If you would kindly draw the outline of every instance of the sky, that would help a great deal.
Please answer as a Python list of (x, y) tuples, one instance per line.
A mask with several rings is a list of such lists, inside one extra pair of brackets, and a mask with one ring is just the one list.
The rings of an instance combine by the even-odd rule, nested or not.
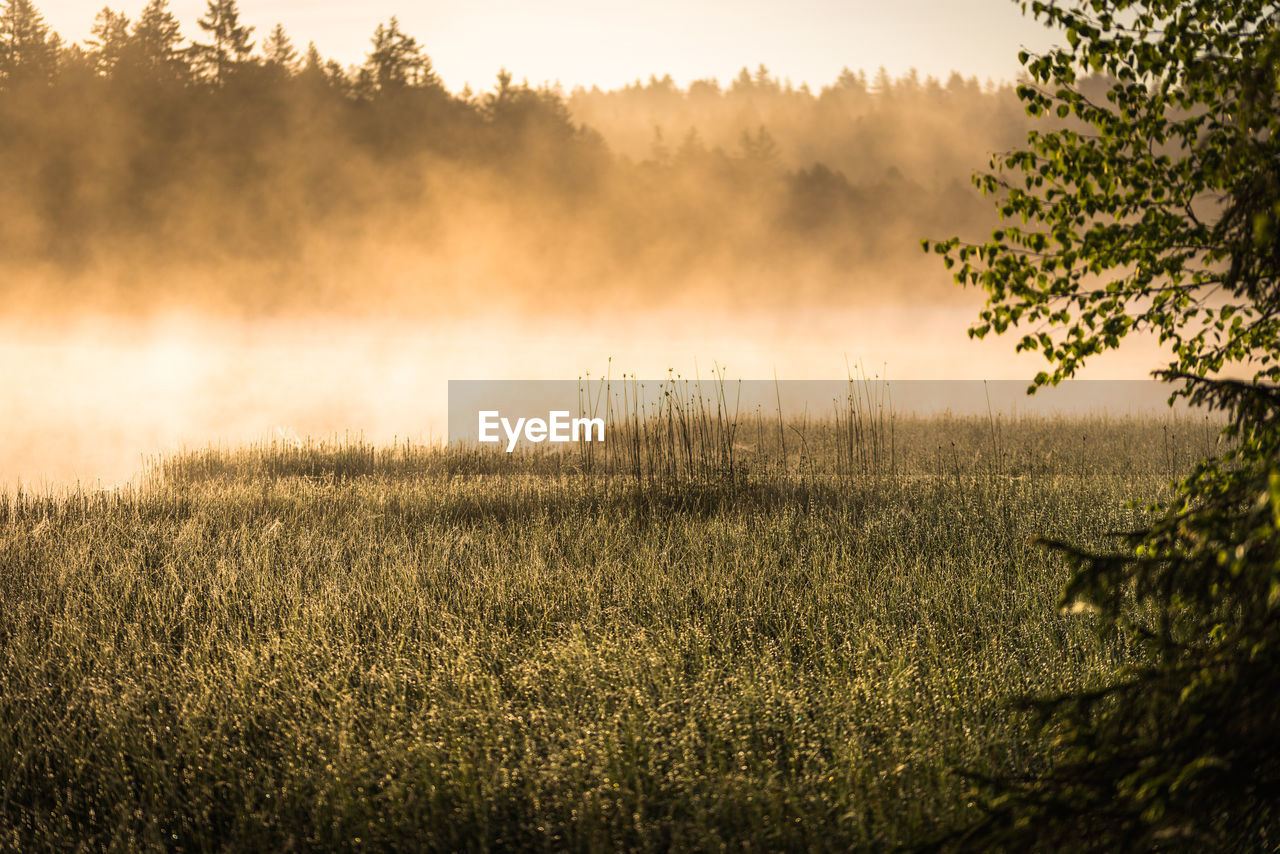
[[(242, 19), (255, 27), (258, 39), (281, 21), (300, 48), (313, 40), (323, 55), (346, 64), (363, 62), (374, 26), (396, 14), (404, 30), (420, 41), (449, 89), (488, 90), (503, 66), (533, 84), (613, 88), (654, 75), (670, 74), (680, 85), (712, 76), (726, 83), (743, 67), (765, 64), (777, 77), (817, 88), (834, 80), (843, 66), (873, 72), (882, 65), (896, 78), (912, 69), (944, 80), (953, 70), (980, 80), (1013, 81), (1020, 70), (1016, 57), (1021, 47), (1040, 52), (1056, 41), (1056, 35), (1023, 13), (1013, 0), (790, 0), (651, 0), (628, 4), (599, 0), (455, 0), (369, 0), (363, 3), (295, 0), (243, 0)], [(84, 40), (105, 0), (36, 0), (46, 19), (66, 40)], [(203, 13), (207, 0), (169, 0), (188, 38), (201, 34), (195, 22)], [(107, 3), (134, 18), (146, 0)]]

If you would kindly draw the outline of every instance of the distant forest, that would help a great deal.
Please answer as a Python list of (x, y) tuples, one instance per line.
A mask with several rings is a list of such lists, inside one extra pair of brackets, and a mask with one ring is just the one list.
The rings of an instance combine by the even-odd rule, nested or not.
[(737, 301), (802, 294), (868, 297), (910, 285), (920, 236), (988, 231), (993, 216), (968, 179), (991, 153), (1023, 143), (1029, 124), (1010, 86), (994, 87), (955, 75), (948, 81), (847, 72), (818, 92), (779, 80), (762, 66), (723, 85), (708, 79), (681, 89), (666, 76), (612, 91), (531, 86), (503, 70), (490, 91), (447, 91), (422, 45), (393, 19), (375, 28), (364, 64), (346, 67), (292, 41), (282, 24), (262, 34), (242, 24), (235, 0), (211, 0), (194, 33), (184, 33), (164, 0), (153, 0), (134, 17), (104, 8), (85, 44), (68, 44), (51, 31), (30, 0), (4, 0), (0, 21), (0, 246), (8, 265), (0, 289), (12, 302), (61, 300), (123, 308), (192, 302), (252, 313), (284, 307), (446, 308), (488, 298), (550, 305), (595, 294), (633, 302), (713, 291)]

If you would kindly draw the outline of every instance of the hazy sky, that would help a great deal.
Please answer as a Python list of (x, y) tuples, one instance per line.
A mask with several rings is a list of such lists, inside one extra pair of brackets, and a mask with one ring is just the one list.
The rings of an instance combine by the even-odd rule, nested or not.
[[(819, 86), (832, 82), (843, 65), (872, 72), (883, 64), (895, 77), (911, 68), (943, 78), (955, 69), (967, 76), (1012, 80), (1020, 70), (1015, 56), (1021, 46), (1043, 51), (1057, 36), (1023, 14), (1013, 0), (795, 0), (785, 3), (762, 0), (647, 0), (622, 4), (592, 0), (370, 0), (363, 2), (284, 0), (242, 0), (242, 16), (260, 38), (276, 21), (283, 22), (298, 45), (314, 40), (323, 54), (345, 63), (362, 62), (375, 25), (396, 14), (406, 31), (420, 40), (449, 88), (488, 89), (502, 65), (533, 83), (554, 82), (611, 88), (654, 74), (670, 73), (680, 84), (711, 75), (726, 83), (742, 66), (764, 63), (780, 77)], [(105, 0), (36, 0), (47, 20), (65, 39), (83, 40)], [(188, 37), (201, 34), (195, 23), (206, 7), (206, 0), (169, 0)], [(146, 0), (107, 3), (134, 18)]]

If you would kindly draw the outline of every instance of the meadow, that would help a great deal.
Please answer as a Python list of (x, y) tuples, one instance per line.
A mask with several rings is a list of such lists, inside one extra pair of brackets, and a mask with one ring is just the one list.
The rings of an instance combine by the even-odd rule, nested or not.
[(802, 424), (747, 423), (733, 436), (648, 423), (616, 426), (608, 455), (589, 459), (583, 452), (507, 454), (350, 440), (193, 451), (157, 460), (137, 485), (103, 492), (5, 493), (0, 502), (0, 850), (354, 850), (875, 850), (922, 846), (967, 823), (981, 807), (972, 776), (1033, 770), (1053, 756), (1010, 702), (1029, 692), (1059, 692), (1099, 682), (1136, 653), (1056, 606), (1068, 567), (1034, 542), (1041, 534), (1106, 547), (1109, 532), (1133, 529), (1169, 480), (1212, 447), (1215, 432), (1201, 419), (838, 417)]

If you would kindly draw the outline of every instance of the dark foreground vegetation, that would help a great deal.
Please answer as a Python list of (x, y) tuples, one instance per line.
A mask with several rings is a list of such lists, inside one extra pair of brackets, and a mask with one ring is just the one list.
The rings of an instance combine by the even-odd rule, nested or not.
[[(1178, 0), (1034, 0), (1022, 7), (1060, 33), (1064, 42), (1042, 55), (1020, 52), (1028, 77), (1017, 90), (1029, 114), (1084, 122), (1087, 133), (1068, 128), (1029, 133), (1024, 148), (995, 155), (974, 182), (993, 198), (1004, 224), (978, 245), (957, 236), (934, 245), (959, 284), (982, 288), (988, 300), (971, 335), (1015, 333), (1020, 350), (1040, 351), (1048, 363), (1034, 385), (1056, 384), (1136, 332), (1156, 335), (1168, 346), (1167, 361), (1153, 375), (1172, 384), (1173, 395), (1225, 416), (1227, 445), (1198, 464), (1149, 523), (1106, 550), (1079, 541), (1052, 544), (1074, 567), (1063, 602), (1096, 612), (1099, 622), (1143, 648), (1143, 659), (1098, 690), (1041, 698), (1042, 732), (1060, 744), (1063, 759), (1041, 773), (994, 780), (1002, 805), (970, 838), (972, 847), (1023, 850), (1072, 844), (1077, 849), (1275, 850), (1280, 839), (1280, 492), (1280, 57), (1280, 10), (1271, 2), (1185, 3)], [(1099, 73), (1111, 81), (1101, 93), (1088, 84)]]
[(1145, 517), (1127, 501), (1154, 493), (1214, 437), (1202, 422), (1027, 421), (994, 426), (988, 418), (899, 422), (892, 468), (886, 444), (844, 449), (829, 423), (806, 426), (809, 445), (827, 449), (806, 464), (794, 443), (783, 466), (775, 448), (740, 447), (735, 474), (710, 469), (658, 479), (599, 468), (588, 476), (575, 456), (446, 453), (418, 447), (375, 448), (355, 442), (200, 452), (161, 461), (141, 487), (113, 492), (3, 496), (0, 513), (0, 847), (19, 850), (132, 849), (789, 849), (840, 850), (922, 844), (973, 820), (979, 808), (968, 774), (1021, 774), (1045, 767), (1055, 752), (1007, 702), (1028, 692), (1088, 689), (1136, 658), (1136, 650), (1092, 632), (1088, 617), (1055, 610), (1068, 567), (1028, 539), (1043, 534), (1101, 546)]

